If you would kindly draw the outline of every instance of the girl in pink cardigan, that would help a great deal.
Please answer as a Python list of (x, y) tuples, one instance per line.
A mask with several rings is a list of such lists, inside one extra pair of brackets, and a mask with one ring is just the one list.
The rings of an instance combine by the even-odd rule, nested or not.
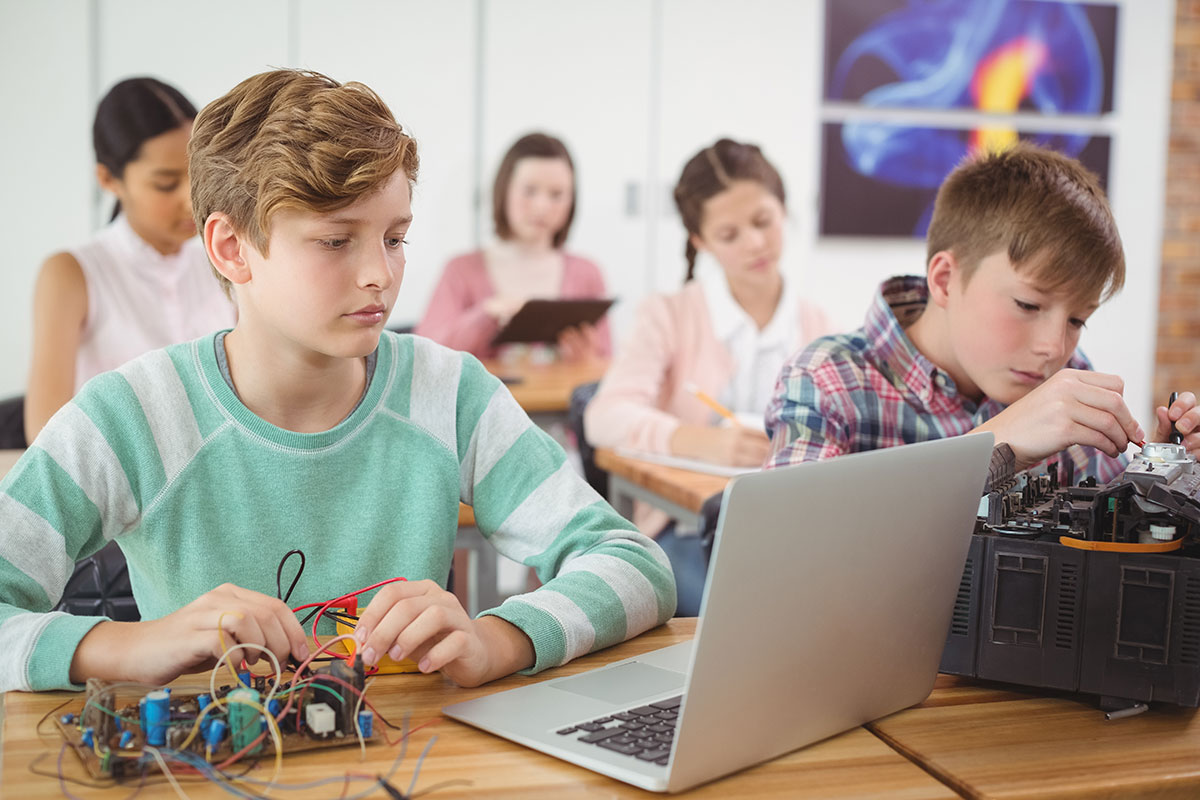
[[(562, 250), (576, 209), (573, 162), (563, 142), (553, 137), (534, 132), (519, 139), (506, 153), (497, 172), (493, 194), (493, 215), (497, 241), (487, 248), (456, 257), (447, 263), (427, 310), (414, 332), (453, 348), (469, 352), (482, 359), (497, 355), (490, 343), (496, 333), (529, 298), (593, 299), (607, 296), (600, 270), (593, 262)], [(566, 330), (558, 342), (560, 355), (567, 360), (609, 356), (611, 348), (607, 321)]]
[[(759, 424), (719, 425), (720, 418), (688, 389), (692, 384), (742, 417), (762, 420), (777, 373), (789, 355), (813, 339), (831, 332), (826, 316), (818, 308), (802, 300), (793, 279), (785, 280), (779, 269), (785, 214), (785, 193), (781, 177), (756, 146), (723, 139), (697, 154), (686, 164), (673, 194), (688, 236), (686, 246), (687, 276), (681, 292), (649, 297), (638, 311), (630, 343), (612, 364), (584, 415), (587, 439), (596, 447), (624, 447), (736, 466), (759, 466), (768, 454), (768, 439)], [(634, 519), (645, 534), (656, 537), (671, 559), (677, 577), (680, 616), (697, 614), (707, 566), (695, 536), (679, 538), (664, 513), (639, 505)], [(696, 253), (707, 252), (717, 265), (696, 275)]]

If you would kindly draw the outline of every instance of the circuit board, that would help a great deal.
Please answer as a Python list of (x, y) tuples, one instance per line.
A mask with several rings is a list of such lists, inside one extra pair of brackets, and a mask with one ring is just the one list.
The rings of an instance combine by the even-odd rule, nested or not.
[[(272, 757), (276, 749), (264, 711), (275, 719), (283, 755), (358, 744), (360, 731), (365, 746), (376, 742), (373, 712), (360, 708), (359, 699), (365, 682), (360, 660), (352, 667), (337, 659), (292, 685), (286, 679), (272, 697), (272, 679), (242, 673), (237, 684), (221, 686), (215, 693), (183, 693), (164, 688), (132, 691), (127, 686), (89, 679), (84, 703), (77, 713), (67, 713), (55, 719), (56, 727), (93, 777), (121, 779), (159, 769), (153, 750), (177, 763), (198, 759), (220, 768), (244, 758)], [(118, 705), (118, 696), (125, 696), (126, 702)]]

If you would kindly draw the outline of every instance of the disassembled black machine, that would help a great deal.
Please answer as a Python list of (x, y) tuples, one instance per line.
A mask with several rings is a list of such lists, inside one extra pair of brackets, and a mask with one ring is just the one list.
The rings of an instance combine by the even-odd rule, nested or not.
[(1070, 464), (1062, 487), (1053, 464), (1048, 474), (1016, 473), (1008, 446), (998, 448), (975, 527), (940, 668), (942, 672), (1044, 688), (1095, 694), (1114, 717), (1143, 710), (1151, 700), (1189, 707), (1200, 706), (1200, 545), (1195, 541), (1200, 519), (1200, 466), (1180, 443), (1147, 443), (1119, 477), (1102, 487), (1091, 478), (1072, 486)]

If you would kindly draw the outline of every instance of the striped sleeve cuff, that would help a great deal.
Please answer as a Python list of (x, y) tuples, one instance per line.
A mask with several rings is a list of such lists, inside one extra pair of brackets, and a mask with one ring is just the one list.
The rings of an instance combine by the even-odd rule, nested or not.
[(4, 658), (4, 662), (12, 658), (13, 671), (4, 678), (5, 688), (29, 691), (67, 690), (80, 690), (85, 687), (70, 681), (70, 668), (74, 653), (80, 641), (95, 625), (108, 620), (104, 617), (87, 617), (58, 612), (46, 614), (19, 614), (6, 620), (0, 628), (0, 637), (9, 651)]
[(533, 666), (519, 673), (530, 675), (567, 662), (567, 637), (562, 624), (549, 613), (515, 598), (506, 601), (499, 607), (482, 612), (479, 616), (495, 616), (508, 622), (524, 632), (530, 639), (533, 645), (535, 658)]

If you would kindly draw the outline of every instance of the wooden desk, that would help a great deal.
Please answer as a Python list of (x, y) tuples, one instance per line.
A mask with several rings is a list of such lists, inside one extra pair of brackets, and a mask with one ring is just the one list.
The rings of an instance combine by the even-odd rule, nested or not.
[(568, 408), (571, 392), (579, 385), (600, 380), (609, 366), (607, 360), (595, 360), (578, 363), (556, 361), (545, 364), (532, 363), (527, 359), (510, 361), (497, 359), (489, 359), (482, 362), (488, 371), (505, 381), (508, 388), (521, 407), (529, 414), (565, 414)]
[(661, 509), (691, 528), (699, 528), (701, 507), (707, 498), (723, 490), (730, 478), (672, 467), (622, 456), (610, 449), (596, 449), (595, 464), (609, 473), (610, 479), (609, 499), (616, 510), (628, 519), (632, 519), (634, 500), (641, 500)]
[[(434, 734), (438, 737), (423, 765), (416, 787), (417, 793), (451, 781), (430, 795), (434, 800), (474, 797), (503, 798), (632, 798), (660, 797), (447, 719), (412, 734), (408, 753), (391, 783), (406, 790), (418, 755)], [(796, 798), (953, 798), (955, 794), (862, 728), (857, 729), (692, 791), (687, 796), (710, 798), (745, 797)], [(410, 711), (414, 727), (438, 718), (441, 706), (510, 687), (568, 674), (691, 638), (696, 620), (675, 620), (626, 643), (535, 677), (513, 676), (478, 689), (458, 689), (437, 675), (382, 676), (367, 695), (389, 719), (397, 721)], [(69, 693), (9, 693), (5, 699), (1, 785), (12, 798), (59, 797), (58, 780), (33, 774), (29, 766), (40, 756), (39, 768), (53, 771), (62, 744), (52, 724), (44, 725), (41, 738), (33, 730), (41, 717), (67, 699), (75, 711), (81, 696)], [(355, 746), (285, 757), (283, 780), (292, 783), (344, 775), (347, 771), (371, 776), (388, 771), (399, 749), (377, 744), (367, 747), (367, 762), (360, 762)], [(215, 784), (183, 777), (185, 791), (193, 798), (228, 797)], [(89, 798), (127, 798), (134, 786), (128, 785), (100, 790), (71, 786), (74, 793)], [(66, 776), (83, 778), (83, 769), (73, 753), (66, 753), (63, 764)], [(343, 785), (335, 782), (319, 792), (301, 792), (300, 797), (336, 797)], [(173, 797), (170, 788), (161, 783), (145, 787), (142, 796)], [(207, 685), (207, 679), (190, 676), (175, 683), (182, 690)], [(270, 759), (264, 759), (251, 776), (266, 779), (271, 775)], [(368, 781), (354, 781), (347, 794), (366, 789)], [(292, 792), (272, 791), (274, 797), (292, 796)], [(378, 789), (371, 797), (385, 797)]]
[(1027, 694), (1009, 687), (942, 675), (927, 702), (870, 724), (868, 728), (948, 785), (969, 797), (1078, 797), (1099, 798), (1141, 796), (1193, 798), (1200, 796), (1200, 719), (1195, 710), (1155, 706), (1137, 717), (1106, 721), (1090, 698), (1075, 695)]

